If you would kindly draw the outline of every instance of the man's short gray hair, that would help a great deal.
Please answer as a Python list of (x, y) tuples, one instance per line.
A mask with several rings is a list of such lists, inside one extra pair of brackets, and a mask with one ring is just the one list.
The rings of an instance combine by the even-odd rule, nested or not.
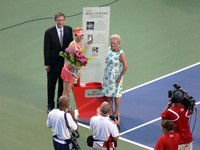
[(105, 102), (102, 103), (100, 107), (100, 112), (105, 115), (109, 114), (110, 110), (110, 104), (109, 103), (105, 101)]

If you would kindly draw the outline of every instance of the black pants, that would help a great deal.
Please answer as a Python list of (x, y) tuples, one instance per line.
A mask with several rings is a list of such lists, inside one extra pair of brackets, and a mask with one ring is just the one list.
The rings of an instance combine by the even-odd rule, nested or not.
[(66, 144), (61, 144), (57, 142), (54, 140), (53, 141), (54, 150), (71, 150), (69, 148), (69, 144), (68, 143)]
[[(57, 97), (57, 101), (58, 103), (58, 98), (62, 95), (63, 89), (63, 81), (60, 76), (61, 73), (59, 72), (48, 72), (47, 75), (47, 86), (48, 92), (47, 90), (48, 102), (48, 109), (53, 109), (55, 106), (54, 98), (55, 96), (56, 83), (58, 82), (58, 88)], [(58, 108), (58, 105), (57, 106)]]

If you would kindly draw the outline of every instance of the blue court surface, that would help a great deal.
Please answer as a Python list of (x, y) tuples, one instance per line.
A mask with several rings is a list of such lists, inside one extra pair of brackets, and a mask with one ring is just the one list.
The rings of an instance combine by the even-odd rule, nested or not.
[[(121, 100), (120, 113), (121, 122), (120, 139), (134, 144), (138, 145), (147, 149), (153, 149), (158, 138), (162, 133), (160, 129), (160, 124), (161, 120), (160, 116), (163, 110), (167, 104), (169, 99), (168, 96), (168, 91), (173, 89), (173, 84), (177, 84), (181, 86), (186, 92), (196, 100), (196, 106), (197, 110), (200, 110), (200, 105), (199, 107), (200, 99), (200, 91), (199, 93), (200, 85), (200, 63), (198, 63), (193, 65), (157, 79), (136, 87), (123, 92), (123, 95)], [(200, 133), (199, 129), (200, 121), (200, 117), (198, 113), (194, 112), (190, 119), (191, 130), (193, 130), (193, 138), (194, 150), (200, 149)], [(196, 118), (196, 124), (194, 123)]]
[[(172, 89), (174, 84), (178, 84), (191, 96), (193, 96), (196, 101), (197, 105), (197, 109), (200, 109), (199, 105), (200, 93), (199, 91), (200, 87), (200, 63), (198, 63), (193, 65), (173, 73), (147, 83), (124, 92), (121, 102), (121, 130), (120, 134), (122, 138), (140, 144), (145, 147), (150, 149), (153, 148), (158, 138), (158, 137), (162, 135), (160, 128), (160, 115), (163, 110), (168, 102), (168, 91)], [(194, 126), (195, 116), (197, 120), (193, 133), (194, 150), (200, 149), (200, 134), (199, 129), (200, 119), (199, 115), (194, 113), (191, 118), (191, 130)]]

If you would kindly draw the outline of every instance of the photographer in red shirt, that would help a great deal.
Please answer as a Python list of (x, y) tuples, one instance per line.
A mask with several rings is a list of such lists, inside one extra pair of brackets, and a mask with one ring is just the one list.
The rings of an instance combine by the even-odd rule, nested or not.
[(180, 142), (178, 148), (178, 150), (191, 150), (193, 149), (192, 140), (193, 142), (192, 135), (192, 134), (190, 130), (189, 122), (189, 118), (192, 112), (192, 111), (189, 106), (190, 102), (190, 99), (185, 91), (180, 88), (180, 86), (176, 85), (173, 86), (177, 89), (168, 92), (170, 93), (169, 95), (170, 99), (168, 104), (164, 110), (161, 115), (163, 121), (164, 120), (170, 120), (174, 122), (175, 126), (174, 132), (179, 134), (180, 138)]

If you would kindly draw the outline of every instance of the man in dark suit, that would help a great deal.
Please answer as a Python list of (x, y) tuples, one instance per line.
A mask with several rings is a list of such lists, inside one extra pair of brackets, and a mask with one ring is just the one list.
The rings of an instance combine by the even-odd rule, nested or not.
[[(58, 98), (62, 95), (63, 89), (63, 81), (60, 76), (62, 68), (64, 64), (64, 58), (58, 55), (60, 51), (64, 51), (67, 46), (68, 48), (69, 43), (73, 40), (73, 36), (72, 29), (70, 26), (66, 26), (64, 25), (65, 21), (65, 15), (60, 12), (54, 15), (56, 16), (54, 17), (56, 25), (46, 30), (44, 36), (44, 62), (45, 68), (47, 72), (47, 85), (48, 91), (47, 89), (48, 103), (47, 110), (48, 112), (52, 110), (55, 106), (54, 98), (55, 94), (56, 84), (58, 81), (58, 86), (57, 101), (58, 103)], [(58, 108), (58, 104), (57, 102), (57, 106)]]

